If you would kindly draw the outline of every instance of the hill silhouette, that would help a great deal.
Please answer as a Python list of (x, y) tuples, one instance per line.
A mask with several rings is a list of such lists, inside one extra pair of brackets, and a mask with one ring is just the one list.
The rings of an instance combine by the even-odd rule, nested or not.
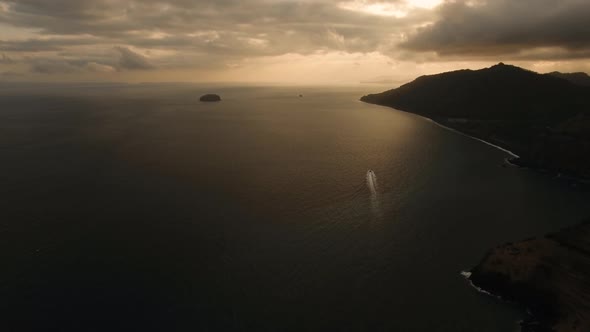
[(572, 73), (550, 72), (552, 73), (546, 74), (556, 77), (564, 79), (569, 81), (574, 84), (586, 86), (590, 86), (590, 76), (587, 74), (582, 72)]
[(572, 83), (570, 78), (578, 75), (562, 77), (552, 74), (540, 74), (514, 66), (501, 63), (492, 67), (479, 70), (462, 70), (420, 77), (413, 81), (398, 88), (381, 93), (364, 96), (360, 99), (365, 102), (391, 107), (425, 116), (445, 125), (511, 150), (522, 157), (512, 162), (522, 165), (549, 170), (553, 172), (580, 177), (590, 178), (590, 87)]

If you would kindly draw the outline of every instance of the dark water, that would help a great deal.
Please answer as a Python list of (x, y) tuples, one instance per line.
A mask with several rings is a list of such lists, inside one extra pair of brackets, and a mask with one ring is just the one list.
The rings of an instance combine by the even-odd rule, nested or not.
[[(225, 100), (218, 104), (199, 104), (200, 86), (171, 86), (104, 87), (27, 92), (0, 91), (0, 314), (7, 331), (492, 331), (516, 331), (520, 310), (474, 291), (458, 273), (476, 264), (488, 249), (502, 242), (538, 235), (590, 217), (589, 194), (584, 190), (531, 171), (500, 167), (506, 154), (481, 143), (447, 131), (416, 116), (355, 101), (372, 88), (217, 88)], [(367, 184), (367, 170), (376, 173), (375, 192)]]

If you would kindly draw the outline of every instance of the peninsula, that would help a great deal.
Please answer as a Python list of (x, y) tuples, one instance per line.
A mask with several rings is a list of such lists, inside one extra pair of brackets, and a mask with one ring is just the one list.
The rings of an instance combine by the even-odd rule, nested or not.
[(545, 170), (552, 173), (590, 179), (590, 87), (576, 83), (581, 75), (540, 74), (517, 67), (501, 63), (492, 67), (479, 70), (462, 70), (421, 77), (398, 88), (381, 93), (368, 95), (361, 98), (364, 102), (387, 106), (428, 117), (443, 125), (509, 150), (516, 154), (521, 158), (513, 158), (512, 163), (522, 166)]
[[(445, 126), (511, 151), (516, 155), (510, 161), (515, 164), (582, 179), (590, 180), (590, 87), (587, 83), (588, 75), (581, 73), (567, 74), (557, 73), (541, 74), (501, 63), (492, 67), (474, 71), (463, 70), (421, 77), (396, 89), (361, 97), (362, 101), (394, 108), (428, 117)], [(517, 302), (528, 308), (533, 317), (521, 323), (523, 332), (543, 332), (548, 331), (565, 332), (590, 331), (590, 222), (543, 237), (507, 244), (494, 248), (469, 274), (469, 278), (475, 286), (505, 299)]]

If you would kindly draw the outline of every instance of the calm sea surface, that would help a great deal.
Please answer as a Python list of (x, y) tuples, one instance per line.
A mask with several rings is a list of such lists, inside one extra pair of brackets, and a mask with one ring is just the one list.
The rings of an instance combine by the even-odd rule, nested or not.
[(203, 104), (197, 98), (206, 91), (200, 86), (174, 85), (141, 85), (135, 86), (36, 89), (33, 93), (4, 88), (0, 92), (0, 313), (6, 331), (472, 331), (485, 332), (516, 331), (520, 309), (474, 291), (459, 273), (473, 266), (495, 245), (538, 235), (581, 221), (590, 214), (589, 191), (538, 173), (502, 166), (505, 153), (466, 137), (447, 131), (415, 115), (357, 102), (362, 94), (383, 90), (379, 87), (335, 88), (246, 88), (216, 87), (224, 102)]

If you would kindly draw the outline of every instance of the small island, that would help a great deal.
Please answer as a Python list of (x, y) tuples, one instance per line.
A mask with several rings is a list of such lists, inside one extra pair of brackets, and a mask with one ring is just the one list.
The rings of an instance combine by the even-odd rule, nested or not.
[(206, 94), (200, 97), (200, 99), (201, 102), (217, 102), (221, 101), (221, 97), (219, 95), (215, 94)]

